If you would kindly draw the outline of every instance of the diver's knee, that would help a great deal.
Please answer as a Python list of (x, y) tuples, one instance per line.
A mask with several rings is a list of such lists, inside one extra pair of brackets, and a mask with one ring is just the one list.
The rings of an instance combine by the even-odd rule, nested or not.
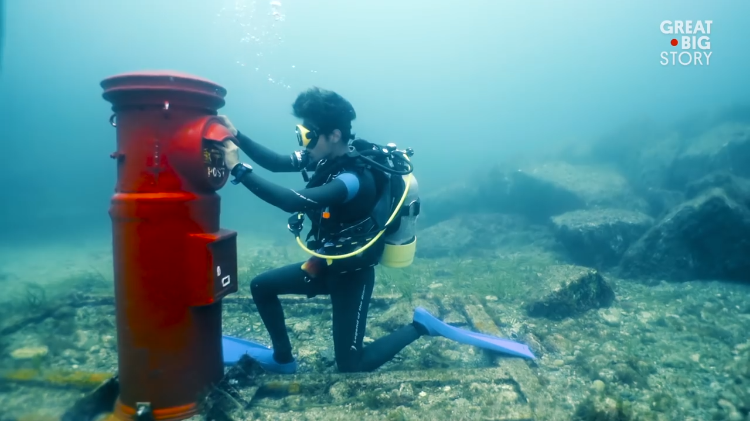
[(255, 294), (256, 293), (261, 292), (263, 288), (263, 285), (267, 283), (268, 279), (267, 281), (265, 274), (260, 274), (253, 278), (250, 283), (250, 287), (251, 293)]

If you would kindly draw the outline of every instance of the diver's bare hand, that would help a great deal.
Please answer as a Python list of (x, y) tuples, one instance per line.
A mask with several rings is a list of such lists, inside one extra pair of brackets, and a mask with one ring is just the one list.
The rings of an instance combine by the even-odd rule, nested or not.
[(239, 150), (237, 146), (231, 141), (227, 140), (227, 141), (222, 142), (218, 149), (222, 151), (224, 155), (225, 166), (231, 171), (236, 165), (240, 163)]
[(238, 131), (227, 116), (225, 115), (220, 115), (217, 117), (221, 120), (222, 124), (226, 126), (232, 134), (232, 135), (236, 137), (238, 133)]

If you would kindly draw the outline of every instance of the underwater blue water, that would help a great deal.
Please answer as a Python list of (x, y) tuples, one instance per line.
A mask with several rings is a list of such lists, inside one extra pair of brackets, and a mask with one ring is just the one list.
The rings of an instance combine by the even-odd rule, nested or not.
[[(115, 131), (108, 122), (112, 111), (98, 83), (117, 73), (146, 70), (173, 70), (211, 79), (229, 91), (222, 110), (242, 132), (279, 153), (297, 149), (291, 104), (300, 92), (313, 86), (334, 90), (352, 102), (357, 114), (353, 132), (367, 140), (413, 148), (415, 170), (426, 209), (423, 222), (445, 221), (418, 232), (420, 256), (405, 270), (378, 269), (365, 343), (384, 335), (422, 304), (454, 325), (525, 342), (540, 357), (534, 364), (497, 363), (494, 356), (439, 338), (423, 338), (366, 380), (369, 387), (335, 389), (326, 378), (322, 394), (314, 383), (334, 371), (327, 301), (304, 301), (289, 312), (288, 324), (305, 378), (302, 405), (270, 399), (255, 406), (267, 416), (305, 414), (314, 420), (352, 405), (376, 419), (411, 419), (445, 413), (448, 419), (527, 419), (529, 401), (545, 414), (577, 414), (578, 419), (627, 419), (632, 408), (655, 419), (750, 419), (747, 284), (726, 282), (721, 276), (743, 281), (750, 200), (749, 130), (750, 2), (743, 0), (712, 2), (665, 0), (658, 1), (348, 0), (0, 0), (4, 8), (0, 76), (0, 361), (16, 368), (111, 373), (118, 367), (114, 320), (111, 222), (108, 211), (115, 184)], [(228, 183), (222, 190), (222, 227), (239, 231), (240, 292), (224, 303), (224, 334), (266, 339), (262, 321), (249, 305), (249, 279), (303, 255), (287, 230), (287, 214), (264, 203), (245, 189)], [(4, 404), (16, 411), (57, 411), (81, 394), (59, 387), (40, 408), (30, 400), (41, 390), (6, 381), (16, 373), (0, 366), (0, 421)], [(567, 287), (569, 301), (588, 308), (568, 318), (531, 317), (528, 302), (548, 303), (535, 295), (577, 276), (587, 281)], [(684, 142), (718, 126), (711, 140), (746, 136), (736, 155), (701, 151), (695, 161), (677, 159), (692, 143), (673, 148), (672, 137)], [(662, 34), (665, 21), (711, 26), (706, 34)], [(505, 167), (501, 177), (487, 179), (491, 167), (528, 161), (542, 163), (535, 174)], [(299, 174), (275, 174), (256, 168), (262, 176), (291, 188), (303, 185)], [(444, 196), (435, 194), (456, 181), (483, 187), (478, 193), (464, 187)], [(618, 276), (624, 261), (649, 282), (638, 282)], [(585, 298), (586, 288), (615, 299), (602, 307)], [(609, 169), (582, 166), (592, 156), (609, 158)], [(599, 273), (574, 265), (596, 266), (602, 256), (614, 262)], [(704, 48), (681, 48), (694, 35)], [(464, 199), (476, 208), (450, 213)], [(707, 174), (716, 177), (697, 187), (689, 183)], [(745, 125), (722, 127), (728, 119)], [(576, 243), (591, 231), (590, 243)], [(594, 143), (598, 155), (584, 153)]]
[[(750, 35), (743, 19), (750, 11), (750, 3), (744, 1), (704, 2), (664, 1), (659, 2), (537, 1), (524, 3), (505, 1), (284, 1), (278, 6), (262, 0), (123, 2), (6, 0), (6, 26), (0, 89), (1, 136), (6, 158), (1, 178), (4, 187), (0, 223), (3, 240), (37, 239), (87, 232), (97, 236), (107, 232), (109, 223), (106, 211), (114, 183), (114, 164), (108, 157), (114, 147), (114, 131), (107, 123), (109, 105), (101, 99), (100, 80), (115, 73), (148, 69), (173, 69), (212, 79), (229, 89), (224, 110), (244, 132), (279, 151), (293, 150), (295, 143), (290, 105), (297, 93), (313, 84), (338, 91), (353, 103), (358, 115), (353, 131), (368, 140), (412, 146), (416, 150), (422, 187), (427, 191), (516, 153), (532, 155), (595, 139), (637, 119), (667, 125), (689, 116), (702, 116), (747, 98), (750, 86), (742, 79), (750, 62)], [(663, 20), (712, 20), (710, 66), (660, 66), (660, 52), (674, 49), (658, 27)], [(246, 212), (283, 230), (282, 215), (239, 189), (223, 189), (225, 225), (253, 227)], [(292, 186), (300, 182), (296, 175), (275, 178)], [(52, 219), (67, 220), (63, 227)]]

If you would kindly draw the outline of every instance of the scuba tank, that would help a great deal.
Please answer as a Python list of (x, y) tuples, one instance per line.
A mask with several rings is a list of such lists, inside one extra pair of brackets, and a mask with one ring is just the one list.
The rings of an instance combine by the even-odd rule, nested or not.
[(384, 239), (385, 243), (384, 250), (379, 263), (386, 267), (397, 268), (401, 268), (406, 267), (412, 264), (415, 256), (416, 248), (416, 222), (420, 211), (421, 203), (418, 193), (418, 184), (416, 179), (413, 174), (402, 175), (405, 185), (409, 187), (404, 202), (399, 211), (398, 219), (400, 218), (397, 229), (391, 233), (387, 233)]

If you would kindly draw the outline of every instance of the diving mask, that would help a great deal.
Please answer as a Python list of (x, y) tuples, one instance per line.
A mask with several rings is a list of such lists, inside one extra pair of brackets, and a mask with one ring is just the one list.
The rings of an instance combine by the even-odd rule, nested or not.
[(296, 131), (297, 139), (300, 146), (305, 148), (310, 149), (314, 148), (318, 140), (319, 136), (317, 129), (309, 129), (303, 125), (296, 125)]

